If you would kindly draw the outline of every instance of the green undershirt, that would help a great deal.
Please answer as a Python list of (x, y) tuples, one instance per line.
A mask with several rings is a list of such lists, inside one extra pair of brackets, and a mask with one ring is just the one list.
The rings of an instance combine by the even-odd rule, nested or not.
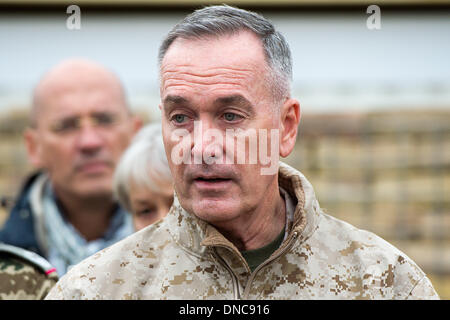
[(241, 251), (242, 255), (247, 262), (252, 272), (262, 263), (269, 258), (272, 254), (274, 252), (278, 249), (283, 241), (285, 233), (285, 229), (283, 228), (280, 234), (272, 242), (261, 248), (255, 249), (256, 250)]

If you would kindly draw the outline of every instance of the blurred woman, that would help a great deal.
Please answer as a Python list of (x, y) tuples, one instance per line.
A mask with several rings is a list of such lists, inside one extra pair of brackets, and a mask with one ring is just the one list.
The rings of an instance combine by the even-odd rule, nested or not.
[(128, 148), (123, 154), (117, 167), (114, 176), (113, 187), (115, 196), (123, 207), (127, 210), (132, 213), (135, 230), (139, 230), (162, 219), (168, 213), (173, 201), (173, 183), (164, 148), (162, 138), (161, 125), (154, 123), (143, 127), (136, 135)]

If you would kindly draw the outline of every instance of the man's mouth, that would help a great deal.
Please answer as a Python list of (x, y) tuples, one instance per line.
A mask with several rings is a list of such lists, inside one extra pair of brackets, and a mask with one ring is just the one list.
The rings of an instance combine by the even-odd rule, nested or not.
[(110, 167), (108, 163), (104, 161), (94, 161), (90, 162), (87, 162), (79, 166), (78, 166), (77, 170), (81, 173), (88, 174), (97, 174), (102, 173), (108, 170), (109, 170)]
[(224, 178), (209, 178), (199, 177), (193, 180), (196, 181), (211, 183), (215, 183), (229, 181), (232, 179)]
[(203, 191), (212, 191), (214, 192), (223, 191), (230, 187), (230, 183), (232, 182), (232, 179), (228, 178), (218, 177), (198, 177), (193, 180), (194, 187), (195, 186), (198, 190)]

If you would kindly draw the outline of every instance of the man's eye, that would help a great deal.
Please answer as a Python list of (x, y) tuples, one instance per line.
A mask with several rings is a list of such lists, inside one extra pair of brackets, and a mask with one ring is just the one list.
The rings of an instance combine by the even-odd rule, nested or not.
[(105, 126), (111, 125), (112, 124), (116, 121), (116, 117), (114, 115), (104, 113), (106, 114), (97, 114), (92, 117), (93, 120), (96, 125)]
[(223, 116), (226, 121), (231, 122), (238, 120), (242, 117), (238, 115), (237, 114), (228, 112), (229, 113), (224, 113), (224, 115)]
[(185, 121), (187, 117), (185, 115), (181, 114), (178, 114), (174, 116), (173, 119), (175, 122), (180, 124), (185, 122)]
[(68, 119), (65, 119), (53, 124), (51, 129), (55, 132), (67, 132), (78, 129), (80, 125), (80, 119), (76, 118), (72, 118)]

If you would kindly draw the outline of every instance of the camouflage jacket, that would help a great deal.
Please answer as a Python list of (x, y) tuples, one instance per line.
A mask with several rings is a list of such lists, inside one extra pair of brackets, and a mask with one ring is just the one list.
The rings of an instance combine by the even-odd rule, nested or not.
[(55, 269), (43, 258), (33, 252), (25, 250), (21, 248), (0, 243), (0, 300), (39, 300), (44, 299), (52, 287), (56, 284), (58, 277)]
[(439, 298), (428, 279), (420, 268), (402, 252), (372, 233), (361, 230), (322, 212), (316, 199), (311, 185), (301, 173), (280, 162), (279, 185), (297, 200), (293, 221), (289, 225), (289, 233), (279, 248), (263, 263), (252, 272), (237, 248), (212, 226), (183, 210), (176, 199), (169, 213), (165, 219), (138, 232), (90, 257), (74, 267), (57, 284), (48, 295), (47, 299), (435, 299)]

